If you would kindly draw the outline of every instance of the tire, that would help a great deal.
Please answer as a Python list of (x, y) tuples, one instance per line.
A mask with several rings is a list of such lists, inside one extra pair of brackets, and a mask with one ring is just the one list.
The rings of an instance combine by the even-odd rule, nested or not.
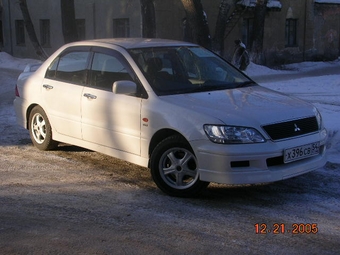
[(29, 117), (29, 131), (31, 139), (35, 147), (36, 147), (41, 150), (51, 150), (57, 147), (58, 143), (52, 139), (52, 129), (46, 114), (43, 109), (39, 106), (35, 106), (32, 110)]
[(208, 182), (199, 181), (199, 175), (196, 157), (193, 152), (189, 144), (179, 135), (175, 135), (167, 138), (158, 144), (152, 153), (151, 157), (150, 168), (152, 177), (159, 189), (170, 196), (183, 197), (192, 197), (197, 195), (208, 186)]

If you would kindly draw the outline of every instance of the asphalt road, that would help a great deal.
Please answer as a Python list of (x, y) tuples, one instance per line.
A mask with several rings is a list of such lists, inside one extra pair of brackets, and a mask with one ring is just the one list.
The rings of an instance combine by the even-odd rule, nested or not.
[(58, 150), (47, 152), (40, 152), (32, 146), (27, 131), (17, 126), (12, 105), (15, 80), (18, 73), (0, 68), (0, 254), (210, 254), (340, 254), (340, 214), (339, 165), (328, 163), (325, 167), (302, 176), (271, 184), (234, 187), (223, 185), (210, 185), (200, 198), (192, 199), (182, 199), (166, 196), (157, 189), (152, 181), (148, 170), (98, 153), (63, 144)]

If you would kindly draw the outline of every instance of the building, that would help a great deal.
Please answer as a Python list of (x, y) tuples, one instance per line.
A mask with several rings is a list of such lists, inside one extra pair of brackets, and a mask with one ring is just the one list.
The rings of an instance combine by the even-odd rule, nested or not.
[[(112, 4), (114, 1), (75, 0), (77, 25), (78, 29), (79, 38), (84, 39), (91, 39), (103, 37), (118, 37), (140, 36), (140, 19), (139, 15), (140, 11), (138, 0), (116, 0), (117, 4)], [(64, 44), (62, 32), (61, 10), (60, 1), (46, 0), (27, 0), (27, 4), (37, 36), (42, 46), (49, 55)], [(3, 50), (17, 57), (36, 57), (33, 47), (31, 44), (24, 26), (23, 18), (18, 1), (6, 0), (2, 0), (3, 4), (2, 22), (3, 26), (4, 40)]]
[[(264, 61), (266, 65), (277, 65), (287, 63), (316, 60), (333, 60), (339, 57), (340, 47), (339, 35), (340, 31), (340, 0), (268, 0), (263, 47)], [(110, 37), (142, 37), (141, 14), (140, 0), (74, 0), (78, 34), (80, 39), (90, 39)], [(248, 44), (253, 25), (255, 0), (201, 0), (208, 19), (210, 32), (213, 37), (219, 9), (223, 7), (220, 3), (224, 2), (224, 7), (228, 9), (228, 22), (225, 33), (225, 50), (222, 55), (229, 60), (232, 56), (234, 48), (234, 40), (240, 38), (244, 43)], [(8, 0), (0, 0), (0, 49), (16, 57), (37, 58), (36, 54), (27, 34), (18, 1)], [(48, 55), (64, 44), (61, 28), (61, 14), (60, 1), (46, 0), (27, 0), (27, 4), (38, 39)], [(186, 16), (181, 0), (155, 0), (156, 22), (157, 37), (164, 38), (182, 40), (184, 36), (182, 19)]]
[[(269, 66), (305, 61), (333, 60), (338, 58), (340, 54), (340, 0), (269, 0), (267, 6), (267, 12), (265, 21), (264, 32), (263, 51), (264, 63)], [(236, 0), (238, 5), (230, 8), (229, 15), (229, 24), (226, 29), (225, 50), (224, 54), (227, 59), (231, 59), (233, 52), (234, 39), (240, 38), (248, 47), (251, 33), (253, 28), (255, 0)], [(211, 12), (207, 12), (210, 24), (214, 24), (216, 15), (213, 10), (207, 9)]]

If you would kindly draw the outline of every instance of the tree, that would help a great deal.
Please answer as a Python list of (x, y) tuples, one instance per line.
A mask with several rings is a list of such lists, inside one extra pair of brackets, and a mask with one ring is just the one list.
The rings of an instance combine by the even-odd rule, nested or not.
[(181, 0), (185, 10), (186, 16), (186, 32), (187, 36), (186, 40), (192, 42), (196, 43), (202, 46), (207, 48), (211, 48), (211, 41), (208, 24), (207, 22), (207, 18), (203, 10), (203, 7), (200, 0)]
[(155, 13), (154, 0), (140, 0), (141, 5), (142, 25), (142, 37), (148, 38), (152, 38), (156, 37), (156, 22)]
[(61, 13), (62, 27), (62, 31), (64, 38), (64, 42), (67, 43), (71, 42), (78, 41), (78, 37), (77, 26), (75, 16), (75, 9), (74, 0), (60, 0), (61, 6)]
[(228, 19), (227, 15), (231, 7), (231, 5), (227, 2), (230, 2), (230, 0), (221, 0), (221, 2), (219, 8), (219, 12), (217, 18), (215, 29), (215, 33), (213, 39), (212, 49), (217, 53), (223, 56), (224, 52), (224, 40), (226, 27)]
[(42, 60), (46, 60), (48, 57), (48, 56), (44, 50), (39, 42), (38, 38), (37, 38), (35, 30), (29, 13), (27, 4), (26, 0), (19, 0), (19, 4), (23, 17), (25, 26), (29, 37), (31, 42), (32, 42), (34, 49), (35, 47), (35, 52), (40, 59)]
[(264, 31), (265, 19), (267, 10), (267, 6), (268, 0), (257, 0), (254, 12), (254, 18), (253, 29), (250, 42), (251, 56), (251, 58), (253, 62), (258, 64), (262, 64), (264, 63), (263, 54), (263, 45)]

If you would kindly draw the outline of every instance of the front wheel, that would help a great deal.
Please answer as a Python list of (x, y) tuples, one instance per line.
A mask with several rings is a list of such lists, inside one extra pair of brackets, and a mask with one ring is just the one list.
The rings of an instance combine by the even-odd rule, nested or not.
[(157, 145), (152, 154), (150, 167), (152, 176), (154, 181), (159, 188), (168, 195), (180, 197), (191, 197), (199, 194), (202, 190), (208, 186), (208, 182), (199, 181), (199, 175), (196, 157), (188, 143), (180, 136), (176, 135), (165, 139)]
[(32, 110), (30, 114), (29, 121), (29, 131), (31, 139), (33, 143), (38, 149), (43, 150), (49, 150), (53, 149), (57, 146), (57, 142), (55, 142), (52, 138), (52, 129), (46, 114), (43, 109), (39, 106), (35, 106)]

